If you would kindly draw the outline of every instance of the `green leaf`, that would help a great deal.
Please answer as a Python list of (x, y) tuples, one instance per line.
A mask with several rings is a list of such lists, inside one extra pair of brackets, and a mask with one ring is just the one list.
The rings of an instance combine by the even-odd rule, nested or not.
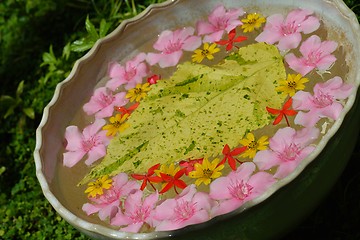
[[(277, 93), (275, 89), (281, 79), (285, 79), (286, 74), (281, 55), (276, 47), (262, 43), (256, 43), (239, 49), (237, 60), (225, 60), (218, 65), (208, 66), (187, 62), (179, 65), (177, 70), (170, 79), (160, 81), (152, 87), (147, 96), (129, 118), (130, 127), (112, 139), (107, 150), (107, 154), (100, 164), (94, 167), (81, 183), (105, 174), (114, 175), (120, 172), (145, 172), (156, 163), (170, 163), (182, 160), (216, 156), (222, 153), (223, 145), (227, 144), (232, 148), (236, 147), (247, 132), (261, 128), (271, 123), (265, 107), (270, 105), (280, 109), (285, 97)], [(139, 152), (125, 159), (124, 157), (133, 151), (134, 147), (147, 143)]]
[(89, 17), (88, 15), (85, 22), (85, 26), (86, 30), (87, 31), (91, 38), (92, 39), (96, 41), (98, 38), (99, 40), (99, 35), (96, 30), (96, 29), (92, 23), (91, 22), (89, 18)]
[(90, 49), (95, 43), (94, 41), (87, 39), (80, 39), (82, 40), (77, 40), (72, 43), (71, 46), (71, 51), (76, 52), (83, 52)]
[(35, 113), (33, 108), (24, 108), (23, 111), (25, 114), (27, 116), (31, 119), (35, 119)]
[(99, 33), (99, 37), (101, 38), (105, 37), (109, 30), (111, 26), (111, 24), (106, 22), (105, 18), (104, 20), (103, 18), (100, 23)]
[(16, 97), (19, 98), (20, 98), (21, 94), (23, 93), (24, 85), (24, 81), (21, 81), (18, 86), (16, 92)]

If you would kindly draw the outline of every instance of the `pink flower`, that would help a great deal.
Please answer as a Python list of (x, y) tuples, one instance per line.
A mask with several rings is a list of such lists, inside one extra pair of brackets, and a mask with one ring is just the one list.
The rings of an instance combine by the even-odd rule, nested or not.
[(219, 201), (219, 204), (213, 207), (212, 212), (213, 216), (216, 216), (230, 212), (236, 209), (242, 205), (246, 202), (251, 200), (259, 196), (263, 193), (276, 181), (271, 174), (264, 172), (258, 172), (253, 174), (256, 168), (255, 164), (251, 162), (245, 162), (235, 171), (230, 172), (228, 176), (219, 178), (212, 182), (210, 186), (210, 192), (209, 194), (212, 199)]
[(201, 38), (197, 36), (193, 36), (195, 30), (191, 27), (187, 27), (185, 28), (179, 29), (173, 32), (168, 30), (163, 31), (160, 35), (158, 39), (153, 46), (155, 49), (160, 51), (162, 53), (148, 53), (146, 59), (149, 64), (152, 65), (159, 63), (160, 67), (163, 68), (167, 67), (174, 66), (178, 63), (184, 51), (193, 51), (198, 48), (201, 44)]
[(109, 75), (110, 79), (105, 86), (114, 91), (121, 85), (125, 84), (125, 89), (130, 89), (135, 87), (137, 83), (142, 83), (142, 78), (148, 75), (149, 70), (147, 66), (144, 62), (146, 55), (145, 53), (140, 53), (135, 57), (131, 60), (125, 63), (125, 67), (116, 62), (110, 64), (109, 69)]
[(209, 212), (211, 207), (211, 200), (207, 194), (203, 192), (197, 192), (194, 183), (183, 190), (181, 194), (172, 199), (167, 199), (156, 208), (154, 212), (154, 217), (157, 221), (155, 231), (165, 231), (178, 229), (189, 225), (201, 223), (210, 220)]
[(297, 48), (301, 40), (301, 33), (309, 34), (313, 32), (319, 28), (320, 24), (319, 19), (310, 15), (314, 12), (307, 10), (298, 9), (293, 11), (292, 11), (287, 15), (286, 19), (280, 14), (276, 14), (268, 17), (267, 22), (264, 28), (264, 31), (257, 36), (255, 40), (259, 42), (265, 42), (269, 44), (273, 44), (278, 42), (278, 46), (279, 50), (285, 50)]
[(83, 106), (83, 110), (89, 115), (95, 114), (96, 119), (97, 118), (103, 118), (112, 116), (114, 109), (114, 107), (120, 107), (125, 105), (128, 101), (129, 100), (125, 98), (126, 93), (125, 92), (121, 92), (114, 95), (112, 91), (109, 89), (105, 87), (101, 87), (97, 89), (96, 89), (93, 95), (88, 103), (87, 103)]
[(306, 112), (299, 112), (294, 121), (297, 124), (307, 127), (312, 127), (322, 118), (327, 117), (336, 120), (339, 116), (343, 108), (342, 104), (337, 100), (346, 99), (351, 93), (353, 88), (352, 85), (343, 83), (342, 79), (339, 77), (334, 77), (326, 82), (316, 84), (314, 88), (314, 95), (312, 95), (308, 92), (300, 91), (296, 93), (293, 97), (293, 108), (297, 110), (301, 110)]
[(110, 141), (106, 135), (106, 131), (98, 131), (106, 124), (105, 120), (101, 119), (97, 119), (94, 123), (84, 128), (81, 134), (77, 126), (67, 126), (65, 133), (65, 139), (67, 140), (67, 144), (65, 149), (67, 152), (63, 153), (63, 162), (64, 166), (71, 167), (77, 163), (87, 154), (88, 156), (85, 162), (88, 166), (102, 157), (106, 155), (106, 147)]
[(139, 184), (135, 181), (128, 181), (128, 177), (125, 173), (121, 173), (112, 178), (113, 182), (112, 183), (112, 187), (104, 192), (104, 194), (98, 197), (89, 199), (93, 202), (91, 203), (87, 203), (83, 205), (82, 210), (88, 214), (86, 215), (90, 215), (98, 212), (99, 218), (104, 221), (108, 216), (111, 220), (119, 211), (120, 199), (126, 196), (131, 192), (139, 188)]
[(111, 225), (118, 226), (122, 226), (121, 231), (130, 232), (138, 232), (144, 223), (150, 224), (148, 225), (153, 226), (153, 211), (158, 199), (159, 194), (157, 192), (152, 194), (147, 197), (142, 196), (144, 191), (138, 190), (134, 192), (129, 194), (124, 203), (124, 212), (119, 211), (111, 221)]
[(289, 174), (299, 165), (301, 161), (311, 153), (315, 148), (314, 146), (309, 146), (309, 144), (316, 140), (319, 134), (319, 130), (316, 128), (305, 128), (297, 131), (290, 127), (286, 127), (278, 130), (275, 134), (269, 141), (269, 145), (270, 149), (266, 150), (260, 151), (256, 154), (253, 161), (258, 167), (260, 171), (269, 169), (273, 167), (278, 166), (277, 170), (274, 177), (279, 178), (284, 178)]
[(304, 55), (300, 58), (297, 58), (293, 53), (287, 54), (285, 57), (286, 62), (288, 63), (290, 68), (304, 76), (311, 71), (316, 68), (321, 72), (324, 72), (330, 68), (336, 60), (336, 57), (330, 53), (335, 51), (338, 45), (335, 41), (327, 41), (321, 42), (321, 38), (316, 35), (314, 35), (304, 41), (300, 47), (300, 52)]
[(208, 17), (208, 21), (198, 21), (196, 25), (197, 25), (197, 30), (199, 35), (205, 35), (203, 42), (212, 42), (219, 41), (225, 31), (228, 33), (235, 28), (243, 24), (239, 19), (239, 17), (245, 14), (244, 10), (242, 8), (226, 10), (221, 4), (220, 6), (216, 7)]

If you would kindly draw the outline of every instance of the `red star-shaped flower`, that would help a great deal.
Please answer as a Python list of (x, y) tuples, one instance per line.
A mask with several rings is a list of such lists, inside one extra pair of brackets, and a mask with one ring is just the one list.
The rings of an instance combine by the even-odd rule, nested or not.
[(266, 107), (267, 111), (271, 114), (274, 115), (278, 115), (275, 119), (273, 123), (273, 125), (278, 125), (276, 124), (280, 123), (283, 118), (284, 117), (288, 126), (290, 126), (287, 116), (293, 116), (297, 114), (297, 111), (290, 109), (289, 109), (292, 105), (292, 98), (289, 98), (285, 103), (282, 109), (275, 109), (268, 107)]
[(221, 45), (226, 45), (226, 50), (228, 51), (232, 49), (234, 45), (234, 43), (238, 43), (247, 40), (247, 37), (243, 36), (239, 36), (235, 38), (236, 34), (236, 29), (232, 29), (228, 34), (228, 40), (223, 40), (217, 41), (214, 43)]
[(223, 152), (224, 157), (220, 163), (217, 165), (221, 165), (225, 163), (227, 159), (229, 166), (233, 169), (231, 170), (236, 170), (236, 161), (240, 163), (241, 163), (240, 161), (233, 157), (243, 153), (246, 149), (247, 147), (245, 146), (237, 148), (231, 151), (229, 146), (230, 145), (226, 144), (223, 149), (222, 154)]

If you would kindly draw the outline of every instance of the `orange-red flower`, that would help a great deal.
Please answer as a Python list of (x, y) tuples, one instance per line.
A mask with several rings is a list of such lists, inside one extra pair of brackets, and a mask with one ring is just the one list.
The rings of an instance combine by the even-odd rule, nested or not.
[(225, 163), (227, 159), (229, 166), (233, 169), (231, 170), (236, 170), (236, 161), (240, 163), (241, 163), (240, 161), (233, 157), (243, 153), (246, 149), (247, 148), (246, 146), (235, 148), (235, 149), (231, 151), (229, 146), (230, 145), (226, 144), (223, 149), (222, 154), (223, 152), (224, 157), (220, 163), (217, 165), (221, 165)]
[[(235, 38), (236, 34), (236, 29), (232, 29), (228, 34), (228, 40), (223, 40), (217, 41), (214, 43), (221, 45), (226, 45), (226, 50), (228, 51), (232, 49), (234, 45), (234, 43), (238, 43), (247, 40), (247, 37), (245, 36), (239, 36)], [(239, 48), (236, 46), (235, 46), (235, 47)]]
[(163, 188), (159, 193), (162, 194), (168, 191), (173, 187), (177, 195), (178, 193), (178, 192), (176, 188), (177, 187), (181, 189), (183, 189), (187, 187), (187, 185), (184, 181), (180, 179), (185, 173), (186, 169), (184, 168), (183, 168), (176, 172), (174, 176), (169, 175), (164, 173), (160, 173), (161, 177), (161, 178), (166, 184)]
[(122, 107), (124, 106), (119, 107), (115, 107), (115, 110), (119, 112), (123, 115), (125, 114), (129, 114), (129, 115), (139, 106), (139, 102), (137, 102), (135, 103), (129, 107), (128, 108)]
[(275, 109), (268, 107), (266, 107), (267, 111), (271, 114), (274, 115), (278, 115), (275, 119), (273, 123), (273, 125), (278, 125), (276, 124), (280, 123), (283, 118), (284, 117), (288, 126), (290, 126), (287, 116), (293, 116), (297, 114), (297, 111), (290, 109), (289, 109), (292, 105), (292, 98), (289, 98), (285, 103), (282, 109)]
[(144, 190), (147, 185), (147, 183), (151, 183), (150, 184), (155, 191), (156, 189), (152, 183), (158, 183), (162, 182), (162, 178), (158, 176), (153, 176), (155, 172), (160, 166), (160, 164), (156, 164), (150, 168), (149, 169), (147, 173), (142, 175), (140, 174), (131, 174), (132, 177), (137, 180), (141, 180), (143, 181), (142, 184), (140, 188), (140, 190)]
[(201, 164), (203, 160), (203, 158), (199, 158), (201, 159), (194, 159), (186, 161), (184, 160), (179, 162), (179, 166), (182, 168), (186, 169), (185, 172), (186, 175), (188, 176), (190, 172), (195, 170), (195, 164), (197, 163)]

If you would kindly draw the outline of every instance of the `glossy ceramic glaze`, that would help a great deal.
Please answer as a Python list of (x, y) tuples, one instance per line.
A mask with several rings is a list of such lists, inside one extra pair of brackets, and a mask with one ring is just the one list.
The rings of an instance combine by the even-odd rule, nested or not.
[(58, 185), (57, 172), (62, 163), (61, 154), (62, 144), (65, 129), (73, 119), (76, 113), (89, 98), (98, 83), (106, 73), (109, 62), (127, 59), (139, 51), (151, 46), (151, 41), (162, 31), (193, 23), (194, 19), (205, 16), (218, 4), (223, 4), (226, 8), (241, 7), (248, 9), (257, 9), (267, 15), (274, 13), (282, 9), (305, 8), (314, 10), (331, 29), (330, 34), (349, 51), (346, 60), (350, 70), (346, 78), (358, 88), (360, 81), (360, 29), (355, 16), (341, 0), (304, 0), (300, 1), (278, 0), (269, 1), (265, 0), (250, 1), (236, 0), (179, 0), (151, 6), (134, 19), (125, 21), (112, 33), (105, 38), (97, 42), (90, 52), (76, 63), (69, 77), (57, 86), (53, 99), (44, 110), (44, 114), (36, 135), (37, 139), (35, 153), (36, 173), (45, 196), (60, 215), (72, 225), (89, 236), (101, 239), (151, 239), (160, 238), (183, 239), (265, 239), (280, 236), (295, 226), (315, 207), (329, 190), (345, 166), (356, 141), (344, 141), (344, 139), (355, 139), (359, 131), (360, 114), (359, 93), (354, 92), (349, 98), (340, 117), (314, 152), (291, 174), (277, 183), (262, 196), (251, 201), (232, 213), (215, 218), (208, 222), (188, 227), (177, 231), (136, 234), (125, 233), (103, 226), (87, 217), (80, 209), (73, 206), (69, 197), (65, 197)]

